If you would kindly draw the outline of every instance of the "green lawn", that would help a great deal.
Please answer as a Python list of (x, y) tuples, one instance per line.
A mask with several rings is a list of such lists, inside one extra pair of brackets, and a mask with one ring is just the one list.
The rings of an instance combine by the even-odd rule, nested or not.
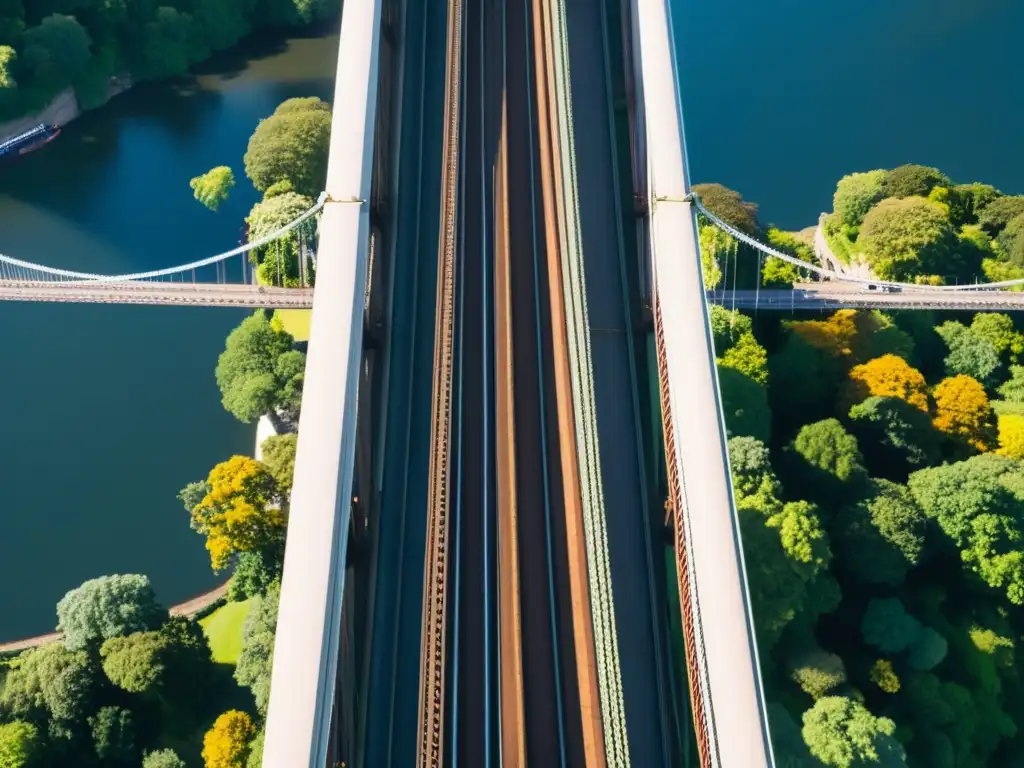
[(307, 309), (280, 309), (275, 311), (275, 316), (280, 320), (284, 330), (294, 337), (296, 341), (308, 341), (310, 333), (311, 310)]
[(243, 626), (251, 605), (251, 599), (239, 602), (229, 602), (200, 621), (210, 645), (214, 662), (235, 665), (241, 652)]

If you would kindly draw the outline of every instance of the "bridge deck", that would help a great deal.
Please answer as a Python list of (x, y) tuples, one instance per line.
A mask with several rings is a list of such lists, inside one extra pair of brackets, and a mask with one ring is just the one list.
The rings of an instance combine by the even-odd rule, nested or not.
[(114, 282), (94, 281), (56, 282), (38, 281), (0, 280), (0, 301), (17, 301), (150, 305), (168, 305), (245, 308), (311, 308), (313, 300), (313, 290), (309, 288), (285, 288), (239, 284), (152, 282), (118, 281)]

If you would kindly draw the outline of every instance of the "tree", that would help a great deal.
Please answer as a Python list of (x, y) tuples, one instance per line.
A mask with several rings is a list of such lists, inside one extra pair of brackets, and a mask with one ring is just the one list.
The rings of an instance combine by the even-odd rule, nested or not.
[(131, 693), (143, 693), (153, 690), (163, 678), (165, 671), (163, 660), (166, 641), (159, 631), (133, 633), (127, 636), (113, 637), (104, 642), (100, 651), (103, 669), (109, 680), (120, 688)]
[(1000, 365), (999, 355), (990, 341), (976, 334), (970, 329), (956, 321), (948, 321), (936, 327), (936, 331), (945, 343), (949, 352), (944, 361), (947, 375), (952, 376), (963, 374), (971, 377), (984, 384), (991, 384)]
[(700, 257), (701, 255), (702, 280), (705, 290), (711, 290), (717, 287), (723, 276), (719, 260), (724, 257), (726, 264), (737, 254), (738, 243), (735, 239), (715, 226), (708, 224), (700, 224), (698, 232)]
[[(312, 234), (301, 226), (288, 233), (252, 251), (249, 256), (257, 261), (257, 277), (262, 284), (295, 287), (301, 286), (300, 260), (306, 258), (299, 236)], [(275, 233), (295, 220), (313, 206), (313, 199), (293, 192), (284, 192), (256, 203), (247, 219), (250, 241), (256, 241)], [(315, 220), (309, 219), (310, 226), (315, 227)], [(307, 268), (312, 274), (312, 266), (307, 263)]]
[(225, 350), (220, 356), (216, 371), (216, 378), (222, 394), (224, 407), (241, 421), (250, 422), (272, 411), (282, 400), (282, 391), (286, 383), (280, 380), (275, 372), (279, 357), (290, 351), (293, 340), (289, 334), (273, 329), (263, 313), (259, 312), (244, 320), (227, 338)]
[(255, 187), (261, 191), (284, 179), (291, 181), (296, 191), (313, 198), (322, 190), (326, 180), (327, 160), (331, 127), (330, 107), (320, 100), (287, 100), (268, 118), (260, 122), (250, 139), (244, 159), (246, 172)]
[(144, 26), (141, 37), (143, 43), (139, 49), (139, 60), (136, 67), (138, 79), (158, 79), (171, 77), (185, 73), (190, 65), (208, 55), (208, 51), (198, 50), (193, 47), (197, 40), (192, 31), (193, 18), (190, 14), (181, 12), (174, 7), (160, 6), (156, 10), (151, 20)]
[(171, 709), (176, 713), (194, 714), (202, 711), (202, 705), (215, 681), (215, 668), (207, 638), (198, 622), (193, 618), (177, 615), (169, 618), (159, 631), (163, 641), (160, 659), (164, 668), (164, 675), (160, 685), (161, 696), (172, 705)]
[(18, 98), (18, 84), (14, 76), (17, 59), (17, 55), (15, 49), (7, 45), (0, 45), (0, 112), (13, 106)]
[(89, 723), (92, 729), (94, 747), (97, 755), (104, 765), (117, 766), (131, 766), (138, 758), (135, 729), (130, 711), (120, 707), (108, 706), (100, 709), (94, 717), (89, 718)]
[(873, 396), (850, 408), (851, 430), (863, 450), (866, 467), (873, 476), (904, 480), (908, 471), (938, 463), (940, 456), (937, 435), (927, 413), (899, 398)]
[(771, 414), (768, 407), (766, 390), (763, 386), (744, 374), (732, 368), (718, 364), (719, 387), (728, 436), (748, 435), (764, 441), (769, 440), (771, 427)]
[(999, 448), (997, 452), (1001, 455), (1013, 459), (1024, 459), (1024, 415), (1018, 414), (1006, 414), (998, 417), (998, 436)]
[(845, 387), (844, 398), (850, 407), (872, 396), (893, 397), (900, 399), (923, 411), (928, 412), (928, 398), (924, 376), (901, 358), (894, 355), (888, 354), (852, 368), (849, 373), (849, 379)]
[(1024, 195), (1010, 196), (1000, 197), (990, 202), (978, 216), (978, 223), (990, 236), (995, 237), (1004, 229), (1011, 220), (1024, 213)]
[(841, 658), (816, 646), (796, 651), (788, 662), (790, 679), (805, 693), (815, 700), (822, 698), (835, 688), (846, 681), (846, 671)]
[(279, 547), (268, 550), (242, 552), (238, 554), (234, 570), (228, 586), (228, 599), (232, 601), (242, 601), (265, 593), (270, 584), (281, 576), (283, 561), (283, 550)]
[(36, 726), (26, 722), (17, 720), (0, 726), (0, 768), (29, 768), (40, 749), (40, 735)]
[(988, 342), (998, 355), (1015, 360), (1024, 353), (1024, 336), (1014, 328), (1013, 321), (1008, 315), (1000, 313), (978, 313), (971, 322), (970, 330), (975, 336)]
[(1019, 266), (1024, 266), (1024, 212), (1010, 220), (998, 237), (997, 241), (1002, 251), (1009, 261)]
[(206, 173), (191, 179), (190, 186), (193, 191), (196, 200), (212, 211), (216, 212), (221, 204), (228, 198), (230, 191), (235, 185), (235, 180), (231, 168), (227, 166), (217, 166)]
[(840, 368), (836, 360), (815, 348), (799, 335), (791, 331), (786, 337), (779, 351), (769, 357), (769, 378), (768, 387), (772, 413), (776, 415), (776, 423), (789, 424), (798, 424), (810, 419), (822, 418), (831, 413), (835, 399), (835, 391), (839, 380)]
[(951, 213), (951, 219), (961, 224), (976, 224), (981, 211), (992, 202), (1001, 196), (997, 189), (990, 185), (974, 182), (975, 183), (957, 185), (951, 189), (956, 202)]
[(207, 538), (206, 544), (214, 570), (221, 570), (229, 565), (233, 556), (239, 553), (255, 551), (284, 542), (286, 516), (279, 506), (280, 496), (273, 477), (264, 465), (248, 457), (235, 456), (214, 467), (207, 480), (211, 490), (199, 505), (192, 510), (192, 528)]
[(914, 196), (927, 197), (932, 190), (937, 187), (950, 187), (950, 180), (936, 168), (913, 164), (905, 164), (894, 169), (887, 174), (885, 181), (885, 196), (893, 198), (906, 198)]
[(846, 431), (838, 420), (833, 418), (805, 425), (786, 449), (787, 465), (795, 482), (791, 487), (799, 487), (814, 501), (829, 508), (860, 495), (867, 489), (867, 477), (856, 439)]
[(282, 498), (287, 499), (291, 493), (295, 464), (295, 457), (297, 445), (297, 434), (290, 433), (283, 435), (274, 435), (266, 438), (262, 445), (262, 461), (274, 478), (277, 485), (278, 491)]
[(64, 632), (64, 646), (70, 650), (79, 650), (97, 646), (105, 639), (159, 627), (167, 615), (166, 609), (159, 604), (146, 576), (134, 574), (105, 576), (86, 581), (81, 586), (68, 592), (57, 605), (58, 630)]
[(749, 317), (736, 310), (730, 311), (718, 304), (709, 304), (709, 317), (716, 356), (721, 357), (745, 334), (753, 332), (752, 322)]
[(698, 197), (705, 208), (723, 221), (750, 235), (756, 235), (760, 229), (757, 219), (757, 205), (743, 200), (742, 196), (737, 192), (717, 183), (695, 184), (691, 189)]
[(894, 669), (892, 662), (886, 659), (878, 659), (872, 666), (869, 673), (869, 679), (879, 687), (884, 693), (895, 694), (900, 690), (901, 682)]
[(788, 323), (789, 329), (811, 346), (833, 357), (844, 358), (851, 355), (853, 342), (857, 332), (857, 326), (855, 320), (856, 310), (845, 309), (837, 311), (824, 321), (815, 320), (795, 321)]
[(1024, 605), (1024, 554), (1018, 545), (1024, 538), (1021, 509), (1024, 502), (1024, 467), (1018, 462), (993, 454), (982, 454), (960, 462), (916, 471), (909, 477), (908, 486), (919, 505), (928, 517), (934, 519), (942, 531), (960, 551), (961, 558), (965, 565), (991, 587), (1005, 589), (1008, 599), (1016, 605)]
[(212, 727), (204, 736), (202, 755), (206, 768), (245, 768), (250, 743), (257, 731), (249, 715), (237, 710), (231, 710), (219, 716)]
[(768, 702), (766, 710), (770, 726), (770, 735), (777, 768), (817, 768), (821, 764), (811, 756), (804, 741), (799, 727), (785, 708), (777, 702)]
[(904, 748), (894, 737), (896, 724), (887, 718), (875, 716), (861, 704), (846, 697), (832, 696), (818, 700), (813, 707), (804, 713), (802, 733), (812, 755), (828, 766), (839, 768), (849, 768), (876, 763), (885, 768), (893, 768), (906, 765)]
[(265, 738), (265, 729), (261, 729), (257, 734), (251, 743), (250, 752), (246, 766), (246, 768), (262, 768), (262, 762)]
[(921, 633), (911, 647), (909, 662), (914, 669), (921, 671), (931, 670), (944, 660), (948, 651), (948, 643), (943, 636), (930, 627), (924, 627)]
[(902, 200), (891, 197), (882, 201), (869, 211), (863, 221), (857, 243), (876, 275), (882, 279), (909, 280), (919, 274), (960, 275), (963, 269), (955, 260), (955, 236), (948, 222), (946, 214), (940, 205), (920, 197), (908, 197)]
[(882, 169), (863, 173), (856, 173), (845, 176), (838, 182), (833, 202), (833, 211), (841, 222), (849, 227), (859, 227), (869, 210), (885, 197), (885, 184), (888, 173)]
[(769, 450), (763, 442), (748, 436), (729, 438), (727, 446), (733, 488), (738, 497), (752, 496), (764, 489), (773, 497), (778, 494), (780, 488), (771, 466)]
[(258, 711), (265, 716), (269, 698), (274, 642), (280, 593), (280, 583), (274, 582), (265, 595), (255, 597), (243, 629), (242, 649), (235, 670), (235, 680), (252, 691)]
[(897, 653), (907, 649), (917, 641), (923, 630), (921, 623), (906, 611), (901, 601), (895, 597), (883, 599), (873, 599), (869, 602), (861, 623), (861, 631), (864, 642), (887, 654)]
[(97, 673), (88, 655), (82, 651), (70, 652), (59, 643), (53, 643), (23, 652), (13, 661), (0, 695), (0, 708), (14, 718), (25, 719), (38, 719), (41, 713), (46, 712), (56, 721), (73, 722), (80, 721), (96, 695)]
[(55, 90), (68, 86), (84, 69), (91, 56), (89, 35), (75, 17), (58, 14), (53, 14), (43, 19), (40, 24), (25, 31), (21, 56), (21, 65), (31, 78), (44, 87)]
[(144, 758), (142, 764), (142, 768), (187, 768), (186, 764), (177, 754), (173, 749), (162, 749), (147, 754)]
[(841, 509), (831, 529), (832, 539), (839, 566), (859, 583), (867, 585), (881, 584), (896, 586), (902, 585), (907, 572), (921, 561), (925, 541), (926, 519), (907, 487), (885, 480), (875, 480), (873, 496)]
[(1006, 400), (1012, 403), (1020, 403), (1024, 404), (1024, 366), (1016, 365), (1010, 365), (1010, 379), (997, 389), (999, 394)]
[(211, 490), (209, 484), (205, 480), (191, 483), (186, 486), (178, 493), (177, 498), (182, 502), (184, 507), (187, 512), (191, 513), (194, 508), (199, 505), (206, 496)]
[(721, 367), (732, 368), (746, 375), (759, 384), (766, 384), (768, 379), (767, 354), (765, 350), (757, 341), (752, 333), (748, 332), (741, 335), (737, 341), (722, 355), (718, 362)]
[(933, 423), (936, 429), (954, 437), (965, 441), (977, 450), (982, 451), (990, 449), (992, 442), (991, 408), (983, 386), (979, 382), (967, 375), (958, 375), (943, 380), (936, 387), (933, 393), (936, 408)]

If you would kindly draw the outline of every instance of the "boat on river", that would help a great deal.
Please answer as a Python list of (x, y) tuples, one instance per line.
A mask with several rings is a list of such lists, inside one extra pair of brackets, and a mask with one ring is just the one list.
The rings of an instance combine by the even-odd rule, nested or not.
[(0, 159), (23, 155), (40, 148), (47, 144), (61, 134), (61, 127), (47, 124), (40, 124), (35, 127), (19, 135), (0, 143)]

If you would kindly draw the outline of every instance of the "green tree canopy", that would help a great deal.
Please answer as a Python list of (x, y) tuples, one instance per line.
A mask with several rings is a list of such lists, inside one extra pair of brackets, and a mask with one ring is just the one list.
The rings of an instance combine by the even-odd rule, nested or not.
[(888, 172), (885, 182), (885, 197), (904, 198), (915, 196), (926, 197), (936, 187), (950, 187), (950, 180), (936, 168), (913, 164), (905, 164)]
[(783, 705), (776, 702), (769, 702), (766, 708), (770, 726), (770, 735), (777, 768), (820, 768), (820, 763), (811, 756), (803, 739), (800, 728)]
[(883, 653), (890, 654), (897, 653), (911, 647), (919, 638), (923, 630), (921, 623), (906, 611), (901, 601), (895, 597), (883, 599), (873, 599), (869, 602), (861, 623), (861, 632), (865, 643), (874, 647)]
[(948, 651), (948, 643), (944, 637), (931, 627), (924, 627), (921, 633), (910, 649), (909, 663), (915, 670), (924, 671), (932, 669), (944, 660)]
[(262, 461), (276, 481), (278, 491), (283, 498), (287, 499), (291, 492), (295, 466), (295, 457), (297, 445), (297, 433), (289, 433), (282, 435), (273, 435), (265, 439), (262, 445)]
[(757, 205), (743, 200), (741, 195), (737, 192), (717, 183), (693, 184), (692, 191), (697, 194), (704, 207), (727, 223), (748, 234), (755, 235), (760, 229), (757, 218)]
[(43, 19), (40, 24), (25, 31), (21, 56), (21, 66), (37, 82), (47, 87), (57, 89), (67, 86), (84, 70), (91, 56), (89, 35), (75, 17), (59, 14), (53, 14)]
[(228, 586), (228, 598), (232, 601), (240, 601), (264, 594), (272, 582), (281, 576), (283, 560), (283, 552), (281, 547), (264, 550), (244, 551), (238, 554), (232, 576)]
[(873, 396), (850, 408), (851, 430), (863, 451), (866, 466), (872, 475), (901, 481), (909, 471), (937, 463), (940, 457), (939, 438), (927, 413), (899, 398)]
[(1024, 404), (1024, 366), (1018, 365), (1010, 365), (1010, 379), (998, 388), (999, 393), (1007, 402)]
[(1018, 606), (1024, 604), (1024, 554), (1019, 546), (1024, 537), (1020, 522), (1024, 519), (1024, 471), (1020, 462), (992, 454), (982, 454), (957, 463), (919, 470), (910, 476), (908, 486), (925, 514), (934, 520), (960, 551), (963, 562), (989, 586), (1005, 590), (1010, 601)]
[(82, 651), (69, 651), (59, 643), (52, 643), (23, 653), (13, 661), (0, 694), (0, 708), (11, 717), (29, 720), (38, 719), (41, 713), (48, 713), (55, 721), (76, 722), (82, 719), (97, 695), (97, 671), (88, 655)]
[(105, 576), (89, 580), (66, 594), (57, 605), (58, 630), (64, 632), (64, 645), (70, 650), (80, 650), (89, 647), (98, 647), (103, 640), (159, 627), (167, 616), (166, 609), (159, 604), (146, 576), (134, 574)]
[(1000, 197), (990, 202), (978, 216), (978, 223), (990, 236), (995, 237), (1003, 230), (1011, 220), (1024, 213), (1024, 195), (1010, 196)]
[[(304, 258), (299, 235), (305, 230), (300, 226), (283, 236), (251, 252), (258, 262), (257, 276), (261, 283), (267, 285), (283, 285), (295, 287), (300, 285), (300, 259)], [(293, 192), (282, 192), (256, 204), (247, 218), (250, 239), (254, 241), (270, 235), (289, 224), (312, 207), (313, 199)]]
[(850, 227), (859, 227), (869, 210), (886, 196), (885, 191), (887, 172), (882, 169), (863, 173), (855, 173), (845, 176), (838, 182), (833, 202), (834, 213), (842, 223)]
[(841, 371), (839, 363), (833, 358), (811, 345), (797, 333), (790, 331), (778, 352), (769, 356), (769, 376), (768, 385), (771, 408), (779, 424), (794, 425), (824, 417), (832, 412)]
[(986, 385), (991, 385), (1000, 365), (999, 355), (989, 339), (976, 333), (971, 329), (956, 321), (947, 321), (936, 327), (936, 331), (946, 344), (949, 353), (944, 360), (947, 376), (967, 375)]
[(904, 749), (894, 736), (896, 728), (893, 721), (883, 717), (876, 717), (860, 703), (845, 697), (833, 696), (818, 700), (813, 707), (804, 713), (802, 733), (812, 755), (828, 766), (836, 768), (856, 768), (876, 764), (885, 768), (895, 768), (906, 765)]
[(100, 653), (103, 669), (109, 680), (123, 690), (133, 693), (142, 693), (153, 690), (164, 677), (163, 653), (166, 645), (164, 637), (156, 631), (134, 633), (126, 636), (112, 637), (103, 643)]
[(997, 241), (1002, 251), (1009, 260), (1019, 266), (1024, 266), (1024, 212), (1010, 220), (998, 237)]
[(216, 378), (222, 394), (224, 407), (241, 421), (250, 422), (271, 411), (282, 404), (284, 387), (288, 383), (278, 378), (276, 371), (279, 358), (290, 351), (293, 340), (289, 334), (275, 330), (262, 312), (258, 312), (244, 320), (227, 338), (225, 350), (220, 356), (216, 371)]
[(970, 328), (971, 332), (976, 336), (989, 342), (998, 355), (1014, 360), (1018, 359), (1024, 352), (1024, 335), (1017, 331), (1010, 316), (1002, 313), (977, 313), (973, 319)]
[(771, 428), (771, 415), (768, 405), (766, 388), (738, 370), (719, 364), (718, 369), (719, 386), (727, 430), (729, 437), (747, 435), (765, 441), (769, 440)]
[(765, 350), (757, 341), (752, 333), (748, 332), (741, 335), (731, 347), (720, 357), (718, 362), (720, 367), (732, 368), (746, 375), (759, 384), (766, 384), (768, 379), (767, 354)]
[(282, 180), (290, 180), (297, 192), (314, 198), (323, 189), (326, 179), (327, 161), (331, 127), (331, 117), (329, 106), (318, 100), (301, 99), (287, 101), (278, 107), (274, 114), (260, 123), (250, 139), (244, 159), (246, 172), (255, 187), (261, 191)]
[(173, 749), (161, 749), (149, 753), (145, 756), (142, 762), (142, 768), (187, 768), (186, 764)]
[(270, 685), (275, 633), (280, 595), (280, 583), (274, 583), (264, 596), (257, 596), (254, 600), (243, 629), (242, 650), (236, 666), (235, 679), (239, 684), (250, 688), (255, 699), (257, 708), (264, 716), (269, 701)]
[(718, 304), (709, 304), (709, 316), (716, 356), (720, 357), (726, 353), (744, 334), (753, 332), (751, 318), (736, 310), (731, 311)]
[(822, 698), (838, 686), (847, 681), (846, 672), (842, 659), (835, 654), (828, 652), (817, 646), (812, 646), (807, 648), (801, 648), (793, 652), (787, 662), (790, 678), (802, 691), (815, 700)]
[(88, 719), (92, 730), (94, 747), (97, 756), (105, 766), (123, 766), (127, 768), (137, 764), (138, 754), (136, 743), (136, 734), (131, 712), (121, 707), (109, 706), (100, 709), (95, 716)]
[(216, 212), (221, 204), (228, 198), (230, 191), (235, 185), (234, 174), (229, 166), (218, 166), (205, 173), (192, 179), (190, 183), (195, 199), (212, 211)]
[(39, 731), (35, 725), (27, 722), (17, 720), (0, 726), (0, 768), (30, 768), (39, 752), (41, 743)]
[(857, 243), (858, 248), (864, 252), (873, 271), (882, 279), (909, 280), (918, 274), (960, 275), (965, 267), (956, 261), (954, 244), (956, 240), (942, 206), (920, 197), (908, 197), (901, 199), (891, 197), (880, 202), (868, 212), (863, 221)]
[(865, 585), (884, 584), (897, 587), (902, 584), (908, 570), (920, 562), (925, 542), (926, 518), (906, 487), (886, 480), (875, 480), (873, 496), (841, 509), (831, 529), (833, 545), (840, 567), (858, 582)]
[(793, 481), (789, 487), (798, 487), (814, 501), (830, 510), (846, 501), (857, 498), (867, 490), (867, 477), (856, 438), (848, 432), (837, 419), (833, 418), (805, 425), (786, 449), (788, 475), (792, 475)]

